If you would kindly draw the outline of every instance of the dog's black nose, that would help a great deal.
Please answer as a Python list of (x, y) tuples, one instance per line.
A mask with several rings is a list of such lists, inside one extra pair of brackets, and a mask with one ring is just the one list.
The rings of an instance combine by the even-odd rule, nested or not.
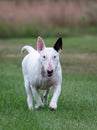
[(48, 76), (52, 76), (53, 72), (53, 70), (47, 70), (47, 72)]

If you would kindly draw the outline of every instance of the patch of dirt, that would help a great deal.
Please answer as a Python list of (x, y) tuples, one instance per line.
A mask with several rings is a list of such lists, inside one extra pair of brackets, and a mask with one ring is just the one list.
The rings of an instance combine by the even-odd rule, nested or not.
[(85, 53), (78, 54), (78, 53), (76, 54), (66, 54), (62, 55), (62, 59), (61, 64), (62, 62), (62, 68), (65, 73), (69, 73), (73, 74), (75, 73), (80, 74), (97, 75), (97, 54)]
[(92, 53), (88, 54), (90, 53), (79, 53), (75, 54), (66, 54), (62, 55), (62, 58), (67, 59), (71, 59), (84, 60), (97, 60), (97, 54)]

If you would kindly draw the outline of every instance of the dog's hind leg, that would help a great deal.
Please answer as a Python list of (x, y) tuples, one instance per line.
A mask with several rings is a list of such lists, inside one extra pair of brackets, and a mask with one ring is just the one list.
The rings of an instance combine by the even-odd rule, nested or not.
[(44, 105), (42, 102), (41, 98), (39, 94), (39, 89), (38, 91), (35, 87), (31, 86), (31, 88), (34, 98), (35, 99), (37, 104), (35, 105), (35, 109), (37, 109), (43, 107)]
[(30, 85), (30, 83), (28, 79), (26, 77), (25, 79), (25, 88), (27, 95), (27, 99), (28, 107), (29, 109), (33, 109), (32, 96)]
[(50, 88), (48, 88), (48, 89), (44, 91), (43, 96), (43, 101), (46, 106), (48, 103), (48, 99)]

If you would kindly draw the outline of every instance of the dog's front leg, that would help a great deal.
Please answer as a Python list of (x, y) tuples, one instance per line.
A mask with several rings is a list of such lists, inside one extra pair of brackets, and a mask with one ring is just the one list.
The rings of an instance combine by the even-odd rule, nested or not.
[(31, 88), (34, 98), (35, 99), (37, 104), (35, 105), (35, 109), (36, 109), (40, 108), (44, 106), (42, 102), (41, 98), (39, 94), (39, 89), (38, 91), (35, 87), (31, 87)]
[(52, 111), (53, 110), (57, 109), (57, 104), (58, 98), (60, 94), (61, 90), (61, 85), (58, 85), (54, 86), (54, 91), (53, 96), (50, 103), (49, 107)]

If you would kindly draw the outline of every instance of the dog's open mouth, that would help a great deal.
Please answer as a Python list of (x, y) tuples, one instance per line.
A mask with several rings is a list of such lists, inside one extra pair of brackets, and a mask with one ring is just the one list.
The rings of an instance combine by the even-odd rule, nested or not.
[(47, 73), (48, 77), (50, 77), (54, 74), (48, 74)]
[(51, 77), (53, 74), (53, 70), (49, 71), (48, 69), (47, 72), (48, 77)]

